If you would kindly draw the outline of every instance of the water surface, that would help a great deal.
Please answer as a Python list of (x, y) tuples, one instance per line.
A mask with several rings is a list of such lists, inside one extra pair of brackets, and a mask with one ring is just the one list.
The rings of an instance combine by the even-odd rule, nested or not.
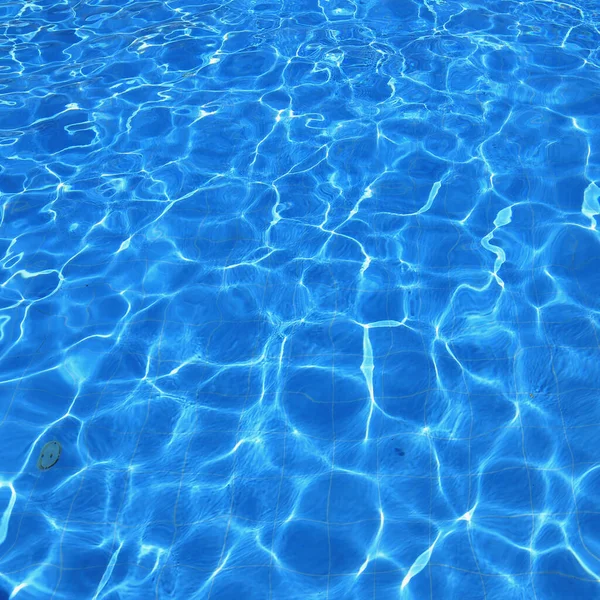
[[(600, 244), (600, 6), (598, 2), (409, 0), (51, 1), (5, 2), (0, 8), (0, 436), (0, 598), (39, 599), (317, 600), (598, 598), (600, 594), (600, 344)], [(59, 462), (46, 472), (36, 467), (42, 446), (53, 439), (63, 446)]]

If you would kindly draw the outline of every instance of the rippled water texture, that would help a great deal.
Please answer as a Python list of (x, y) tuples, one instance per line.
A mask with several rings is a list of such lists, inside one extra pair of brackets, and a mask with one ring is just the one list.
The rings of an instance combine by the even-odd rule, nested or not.
[[(373, 600), (600, 598), (600, 237), (600, 2), (408, 0), (32, 1), (1, 4), (0, 107), (0, 599)], [(53, 439), (61, 444), (60, 460), (45, 471), (38, 468), (41, 448)]]

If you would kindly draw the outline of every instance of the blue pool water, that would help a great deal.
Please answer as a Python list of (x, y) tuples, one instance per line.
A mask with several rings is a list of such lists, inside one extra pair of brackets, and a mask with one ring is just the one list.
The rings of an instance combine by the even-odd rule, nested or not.
[[(0, 598), (39, 599), (318, 600), (600, 598), (600, 1), (408, 0), (17, 0), (0, 5)], [(63, 447), (59, 462), (47, 471), (36, 467), (42, 446), (53, 439)]]

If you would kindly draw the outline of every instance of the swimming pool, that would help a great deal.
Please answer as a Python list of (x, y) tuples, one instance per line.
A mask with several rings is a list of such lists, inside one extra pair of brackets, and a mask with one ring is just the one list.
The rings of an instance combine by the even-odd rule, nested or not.
[(600, 300), (600, 32), (600, 4), (596, 1), (292, 0), (32, 1), (1, 5), (0, 110), (0, 403), (2, 454), (0, 473), (0, 598), (39, 599), (317, 600), (599, 598), (600, 594)]

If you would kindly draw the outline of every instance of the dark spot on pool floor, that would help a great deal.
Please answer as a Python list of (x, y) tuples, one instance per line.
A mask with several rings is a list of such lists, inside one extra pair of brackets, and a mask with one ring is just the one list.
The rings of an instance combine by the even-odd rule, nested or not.
[(398, 454), (400, 456), (405, 456), (405, 451), (400, 448), (396, 447), (395, 450), (396, 454)]
[(60, 443), (56, 441), (50, 441), (43, 446), (38, 459), (37, 465), (40, 470), (47, 470), (54, 466), (59, 460), (62, 449)]

